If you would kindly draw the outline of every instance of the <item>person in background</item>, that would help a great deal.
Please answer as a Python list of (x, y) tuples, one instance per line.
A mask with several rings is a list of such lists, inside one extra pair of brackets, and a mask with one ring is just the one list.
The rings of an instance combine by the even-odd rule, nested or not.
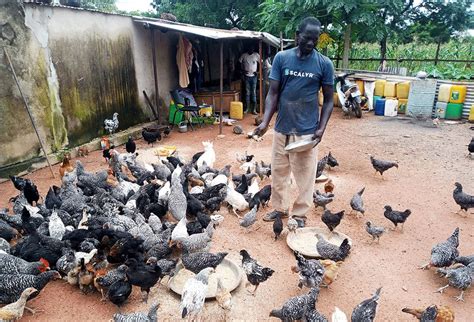
[[(301, 222), (305, 222), (307, 214), (313, 207), (313, 195), (318, 153), (317, 146), (322, 138), (333, 109), (333, 80), (334, 70), (331, 60), (315, 50), (321, 31), (321, 25), (318, 19), (309, 16), (301, 22), (297, 30), (298, 47), (278, 52), (274, 58), (270, 75), (270, 87), (265, 103), (266, 108), (262, 123), (254, 130), (253, 134), (261, 136), (265, 133), (274, 113), (278, 110), (273, 138), (272, 155), (272, 189), (271, 202), (274, 210), (264, 216), (263, 221), (274, 221), (277, 215), (287, 217), (289, 213), (290, 177), (292, 172), (298, 190), (296, 199), (291, 210), (291, 216)], [(313, 140), (312, 145), (308, 146), (306, 150), (299, 152), (289, 152), (284, 149), (288, 144), (301, 140)], [(320, 110), (318, 100), (318, 93), (321, 87), (324, 100)]]
[(244, 74), (245, 79), (246, 109), (245, 114), (250, 112), (255, 115), (257, 114), (256, 107), (256, 96), (257, 74), (257, 69), (260, 58), (259, 54), (255, 52), (253, 46), (250, 46), (247, 52), (241, 55), (239, 61)]
[(387, 65), (387, 61), (385, 59), (381, 62), (380, 66), (379, 66), (377, 71), (380, 72), (388, 72), (389, 70)]

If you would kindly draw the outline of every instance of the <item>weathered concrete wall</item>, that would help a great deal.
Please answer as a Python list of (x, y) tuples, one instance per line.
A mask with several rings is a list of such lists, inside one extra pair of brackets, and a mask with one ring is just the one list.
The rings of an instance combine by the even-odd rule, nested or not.
[[(150, 31), (133, 22), (132, 17), (59, 7), (42, 6), (31, 4), (22, 4), (14, 0), (0, 0), (0, 46), (6, 46), (11, 56), (23, 90), (27, 98), (42, 137), (49, 152), (53, 152), (65, 146), (73, 147), (88, 141), (103, 134), (103, 120), (111, 117), (114, 112), (119, 112), (120, 130), (152, 118), (152, 114), (141, 93), (144, 89), (153, 101), (155, 96), (152, 63)], [(0, 167), (28, 160), (41, 155), (35, 134), (2, 52), (0, 56), (0, 133)], [(161, 113), (166, 114), (169, 100), (169, 90), (176, 86), (175, 42), (177, 36), (156, 32), (157, 55), (160, 97), (162, 102)]]

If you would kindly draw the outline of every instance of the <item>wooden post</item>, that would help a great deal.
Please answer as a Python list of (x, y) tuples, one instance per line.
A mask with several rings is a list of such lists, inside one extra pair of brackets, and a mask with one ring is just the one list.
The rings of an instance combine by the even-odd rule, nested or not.
[(280, 33), (280, 51), (283, 51), (283, 45), (284, 47), (283, 40), (283, 35), (281, 31)]
[(260, 59), (259, 68), (259, 114), (261, 117), (264, 109), (263, 94), (263, 73), (262, 71), (263, 55), (262, 40), (259, 40), (259, 55)]
[(21, 88), (15, 71), (9, 56), (7, 52), (5, 46), (3, 49), (6, 57), (10, 66), (10, 68), (17, 86), (19, 91), (21, 95), (26, 109), (34, 129), (42, 150), (44, 154), (53, 178), (55, 178), (55, 175), (50, 162), (45, 148), (42, 141), (38, 130), (35, 123), (29, 107), (26, 99)]
[(221, 40), (220, 45), (220, 115), (219, 130), (219, 134), (222, 135), (222, 130), (223, 110), (223, 40)]
[(152, 49), (153, 70), (154, 76), (155, 98), (155, 105), (157, 110), (158, 116), (158, 123), (161, 123), (161, 117), (159, 101), (159, 91), (158, 80), (157, 71), (156, 56), (155, 35), (154, 31), (155, 31), (152, 27), (150, 30)]

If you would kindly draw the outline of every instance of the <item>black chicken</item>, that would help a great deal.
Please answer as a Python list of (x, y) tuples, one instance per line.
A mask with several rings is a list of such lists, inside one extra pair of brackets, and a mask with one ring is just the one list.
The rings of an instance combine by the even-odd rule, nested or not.
[(240, 254), (242, 257), (242, 264), (245, 274), (246, 272), (247, 279), (249, 283), (255, 286), (255, 288), (251, 294), (255, 296), (259, 284), (264, 282), (273, 275), (274, 271), (273, 269), (267, 267), (263, 267), (259, 264), (258, 264), (256, 260), (251, 257), (249, 253), (245, 250), (240, 250)]
[(370, 159), (373, 167), (376, 171), (376, 173), (379, 172), (383, 178), (383, 173), (393, 167), (394, 167), (398, 168), (398, 164), (396, 162), (380, 160), (376, 159), (372, 156), (370, 156)]
[(143, 129), (142, 131), (142, 135), (144, 139), (148, 144), (152, 144), (158, 140), (159, 141), (161, 141), (162, 138), (160, 133), (158, 131), (154, 132), (150, 132)]
[(470, 157), (473, 152), (474, 154), (474, 136), (471, 140), (471, 141), (468, 146), (469, 155)]
[(330, 153), (332, 152), (329, 152), (327, 156), (327, 165), (331, 168), (338, 166), (339, 166), (337, 159)]
[(2, 238), (9, 242), (13, 239), (17, 238), (19, 236), (19, 232), (14, 228), (12, 227), (6, 222), (0, 219), (0, 238)]
[(273, 231), (275, 235), (275, 242), (281, 234), (283, 230), (283, 224), (281, 216), (281, 213), (277, 212), (275, 219), (275, 220), (273, 223)]
[(144, 302), (147, 302), (150, 290), (159, 280), (161, 276), (161, 268), (158, 266), (149, 266), (142, 263), (138, 263), (136, 259), (132, 258), (127, 260), (125, 264), (129, 267), (126, 274), (129, 282), (133, 285), (140, 287), (142, 292), (142, 298)]
[(112, 157), (111, 153), (110, 153), (115, 147), (116, 146), (112, 145), (110, 147), (103, 150), (102, 153), (103, 157), (107, 163), (108, 162), (109, 162)]
[(395, 228), (390, 230), (394, 230), (396, 229), (398, 224), (401, 224), (402, 226), (401, 230), (403, 231), (403, 228), (404, 224), (407, 219), (411, 214), (411, 210), (407, 209), (406, 210), (402, 212), (393, 210), (391, 206), (387, 205), (383, 208), (385, 209), (384, 214), (384, 216), (392, 222), (395, 226)]
[(470, 195), (467, 194), (463, 192), (463, 188), (461, 184), (457, 182), (455, 184), (456, 188), (453, 192), (453, 197), (456, 203), (457, 204), (461, 207), (460, 211), (462, 211), (463, 210), (467, 212), (470, 208), (474, 208), (474, 196)]
[(129, 281), (125, 280), (121, 280), (117, 281), (110, 286), (107, 291), (107, 296), (109, 300), (120, 308), (121, 305), (127, 300), (130, 295), (132, 291), (132, 286)]
[(344, 215), (344, 210), (341, 211), (336, 213), (331, 213), (331, 211), (327, 209), (326, 209), (323, 214), (321, 218), (321, 219), (331, 232), (339, 225)]
[(136, 149), (136, 144), (133, 139), (132, 136), (129, 136), (125, 146), (128, 153), (135, 153)]
[(29, 204), (33, 206), (33, 201), (37, 206), (37, 203), (40, 198), (38, 190), (36, 185), (30, 180), (26, 180), (25, 185), (23, 189), (23, 193)]
[(235, 188), (235, 191), (241, 194), (246, 194), (248, 190), (248, 183), (247, 178), (245, 174), (244, 173), (241, 177), (241, 181), (239, 185)]
[(168, 156), (167, 159), (173, 166), (175, 168), (179, 165), (181, 167), (185, 166), (184, 165), (184, 164), (179, 158), (171, 156)]
[(269, 202), (271, 197), (271, 193), (272, 189), (271, 190), (271, 185), (265, 185), (260, 191), (256, 193), (249, 203), (249, 208), (251, 209), (256, 205), (257, 205), (259, 209), (260, 204), (263, 207), (267, 206)]
[(20, 177), (10, 175), (9, 177), (13, 184), (16, 189), (20, 191), (23, 191), (24, 188), (26, 183), (29, 179), (25, 179)]
[(45, 205), (47, 209), (54, 209), (54, 208), (58, 209), (61, 207), (62, 201), (60, 195), (60, 190), (62, 190), (58, 187), (53, 185), (53, 186), (49, 188), (48, 192), (45, 199)]
[(198, 234), (203, 232), (203, 227), (199, 221), (197, 220), (195, 221), (190, 221), (186, 223), (186, 228), (189, 235)]
[(378, 302), (380, 296), (381, 288), (378, 288), (375, 293), (370, 299), (365, 300), (356, 306), (352, 312), (351, 321), (356, 322), (354, 321), (361, 322), (371, 322), (375, 319)]
[(191, 163), (194, 164), (195, 164), (200, 157), (204, 154), (204, 151), (201, 151), (197, 153), (192, 156), (192, 160)]

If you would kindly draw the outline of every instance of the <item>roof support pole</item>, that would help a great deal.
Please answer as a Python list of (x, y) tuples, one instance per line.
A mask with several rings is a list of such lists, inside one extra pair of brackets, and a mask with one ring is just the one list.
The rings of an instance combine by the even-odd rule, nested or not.
[(220, 43), (220, 89), (220, 115), (219, 130), (219, 134), (222, 135), (222, 130), (223, 110), (223, 40), (221, 40)]
[(160, 125), (161, 119), (160, 107), (159, 102), (159, 89), (157, 71), (156, 53), (155, 34), (155, 30), (154, 28), (150, 28), (150, 33), (152, 49), (152, 53), (153, 69), (154, 77), (155, 97), (155, 105), (157, 110), (158, 116), (158, 122)]
[(262, 116), (264, 108), (263, 94), (263, 74), (262, 70), (263, 56), (262, 44), (262, 40), (259, 40), (259, 55), (260, 59), (259, 66), (259, 109), (259, 115)]

